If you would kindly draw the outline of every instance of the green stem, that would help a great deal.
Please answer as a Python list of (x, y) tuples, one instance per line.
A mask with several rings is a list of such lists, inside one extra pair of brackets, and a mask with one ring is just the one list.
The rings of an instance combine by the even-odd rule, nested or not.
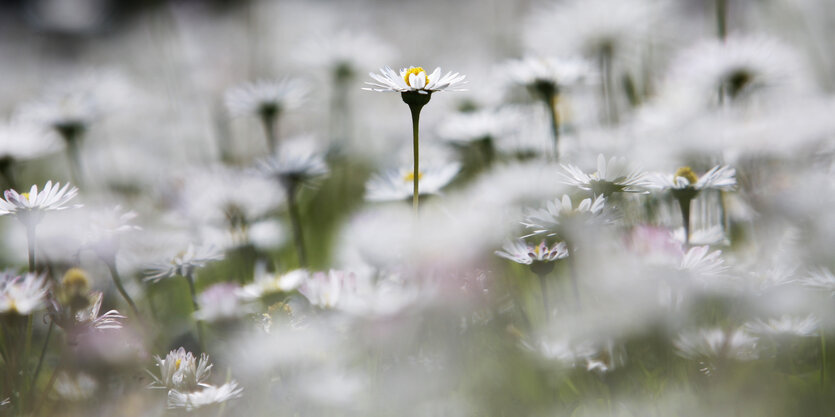
[(684, 230), (685, 238), (684, 242), (685, 246), (689, 246), (690, 242), (691, 229), (690, 226), (690, 215), (691, 205), (692, 199), (686, 198), (679, 198), (678, 200), (680, 208)]
[(79, 138), (74, 136), (66, 139), (67, 152), (70, 168), (70, 173), (73, 183), (79, 186), (83, 186), (83, 181), (81, 171), (81, 162)]
[(575, 250), (572, 247), (567, 258), (573, 295), (575, 300), (575, 305), (577, 313), (578, 312), (582, 311), (582, 304), (580, 296), (579, 285), (579, 279), (577, 271)]
[(717, 31), (719, 38), (724, 41), (727, 36), (727, 0), (716, 0), (716, 9)]
[(278, 140), (276, 130), (277, 132), (277, 123), (278, 117), (277, 113), (275, 114), (270, 113), (268, 114), (262, 114), (261, 117), (262, 124), (265, 134), (267, 141), (268, 148), (270, 155), (274, 157), (277, 156), (276, 152), (277, 148), (277, 144)]
[(105, 261), (105, 265), (106, 264), (110, 272), (113, 281), (118, 291), (121, 295), (126, 301), (129, 305), (135, 316), (138, 318), (140, 317), (139, 311), (135, 303), (132, 299), (128, 294), (123, 285), (119, 274), (116, 266), (115, 257), (112, 258)]
[[(50, 339), (54, 326), (54, 321), (50, 319), (50, 322), (47, 333), (39, 358), (35, 371), (32, 378), (32, 384), (33, 386), (37, 383), (37, 379), (41, 370), (46, 354), (48, 347)], [(29, 393), (31, 394), (34, 390)]]
[(612, 47), (604, 47), (600, 52), (599, 62), (602, 81), (601, 83), (603, 99), (604, 103), (603, 107), (605, 112), (605, 121), (609, 124), (616, 124), (618, 119), (616, 106), (614, 100), (612, 88), (613, 88), (612, 71), (612, 64), (614, 52)]
[(35, 225), (31, 224), (26, 225), (27, 229), (28, 256), (28, 267), (30, 273), (35, 273)]
[(551, 308), (549, 300), (548, 291), (547, 279), (546, 278), (547, 274), (538, 273), (537, 275), (539, 279), (540, 286), (543, 305), (545, 311), (546, 317), (546, 321), (550, 321), (551, 317)]
[(561, 120), (558, 105), (559, 94), (557, 92), (546, 97), (546, 103), (548, 107), (551, 120), (552, 130), (554, 142), (553, 141), (554, 151), (554, 159), (559, 161), (559, 146)]
[(419, 181), (420, 177), (419, 162), (419, 117), (422, 106), (410, 105), (411, 117), (412, 117), (413, 139), (413, 156), (414, 160), (413, 165), (413, 208), (416, 215), (419, 213)]
[[(193, 272), (188, 272), (184, 277), (186, 278), (188, 285), (194, 312), (198, 311), (199, 309), (195, 287)], [(196, 326), (198, 335), (198, 340), (201, 350), (205, 352), (206, 348), (204, 330), (201, 321), (195, 319)]]
[(286, 187), (288, 206), (289, 213), (293, 231), (294, 241), (300, 267), (305, 268), (307, 265), (307, 261), (304, 238), (300, 214), (298, 208), (298, 203), (296, 197), (296, 186), (291, 185)]

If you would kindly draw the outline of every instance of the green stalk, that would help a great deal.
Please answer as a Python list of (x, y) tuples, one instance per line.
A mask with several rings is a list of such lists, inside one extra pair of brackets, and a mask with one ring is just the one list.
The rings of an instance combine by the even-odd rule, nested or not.
[(123, 285), (121, 281), (121, 278), (116, 267), (115, 256), (110, 259), (106, 260), (105, 262), (110, 272), (113, 281), (117, 289), (120, 294), (126, 301), (128, 303), (134, 314), (137, 318), (141, 318), (140, 317), (139, 311), (135, 303), (132, 299), (128, 294)]
[(553, 143), (554, 147), (554, 159), (559, 161), (559, 148), (558, 148), (560, 136), (560, 130), (561, 120), (558, 107), (559, 94), (557, 92), (546, 97), (546, 103), (548, 107), (551, 120), (552, 129), (554, 141)]
[(716, 0), (716, 9), (717, 31), (720, 40), (724, 41), (727, 36), (727, 0)]
[(32, 378), (32, 383), (33, 387), (37, 382), (37, 379), (41, 370), (46, 354), (50, 339), (54, 326), (54, 321), (50, 319), (50, 322), (45, 340), (39, 356), (39, 359)]
[[(194, 280), (193, 271), (188, 271), (184, 277), (188, 283), (189, 289), (190, 294), (193, 307), (193, 312), (199, 311), (199, 305), (197, 299)], [(203, 326), (201, 321), (195, 319), (196, 326), (198, 335), (198, 340), (201, 350), (205, 352), (206, 350), (205, 338)]]
[(413, 208), (416, 216), (419, 211), (419, 180), (420, 176), (419, 165), (419, 120), (420, 112), (424, 105), (430, 101), (431, 97), (431, 93), (425, 92), (425, 94), (415, 91), (401, 92), (401, 96), (404, 102), (409, 105), (412, 120), (413, 140), (413, 155), (414, 159), (413, 174)]
[(284, 187), (287, 193), (288, 209), (292, 226), (294, 241), (300, 267), (305, 268), (307, 265), (307, 261), (304, 238), (300, 214), (298, 208), (298, 203), (296, 197), (296, 190), (297, 188), (295, 184)]
[(278, 110), (273, 112), (269, 111), (262, 111), (261, 116), (262, 125), (266, 136), (268, 148), (271, 156), (276, 156), (277, 144), (278, 140), (276, 131), (277, 131)]
[(690, 226), (690, 212), (692, 199), (684, 198), (679, 198), (678, 200), (682, 217), (683, 225), (685, 234), (685, 238), (684, 242), (685, 246), (689, 246), (690, 242), (691, 229)]
[(28, 254), (28, 267), (30, 273), (35, 273), (35, 224), (26, 224), (27, 232)]

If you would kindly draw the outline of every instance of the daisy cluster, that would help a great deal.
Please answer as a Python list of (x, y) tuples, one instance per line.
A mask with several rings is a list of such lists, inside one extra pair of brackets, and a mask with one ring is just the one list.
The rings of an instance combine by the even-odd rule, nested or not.
[(0, 56), (0, 159), (0, 416), (545, 416), (786, 416), (830, 416), (835, 381), (835, 210), (835, 50), (835, 10), (827, 0), (763, 1), (611, 0), (371, 2), (273, 1), (130, 2), (21, 0), (0, 3)]

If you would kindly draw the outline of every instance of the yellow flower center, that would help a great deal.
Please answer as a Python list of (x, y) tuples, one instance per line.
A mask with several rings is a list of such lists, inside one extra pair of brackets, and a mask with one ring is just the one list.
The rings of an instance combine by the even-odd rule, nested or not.
[(417, 76), (421, 73), (425, 74), (424, 75), (425, 80), (425, 84), (428, 84), (430, 80), (426, 74), (425, 70), (421, 67), (412, 67), (404, 74), (404, 79), (407, 85), (411, 86), (410, 81), (410, 77), (413, 73), (416, 77)]
[(689, 166), (685, 166), (678, 169), (674, 175), (674, 177), (681, 177), (687, 179), (691, 185), (695, 184), (698, 180), (698, 177), (692, 170)]
[[(407, 173), (403, 178), (404, 182), (410, 182), (414, 180), (415, 176), (414, 171), (412, 170)], [(422, 172), (418, 172), (418, 180), (420, 181), (422, 178)]]
[(175, 362), (175, 370), (179, 370), (179, 369), (181, 365), (182, 359), (177, 359)]
[(30, 194), (27, 192), (25, 193), (21, 193), (20, 196), (24, 198), (28, 201), (29, 199)]
[(85, 271), (79, 268), (71, 268), (66, 271), (61, 281), (62, 285), (66, 288), (74, 287), (83, 288), (88, 288), (90, 285), (90, 280)]

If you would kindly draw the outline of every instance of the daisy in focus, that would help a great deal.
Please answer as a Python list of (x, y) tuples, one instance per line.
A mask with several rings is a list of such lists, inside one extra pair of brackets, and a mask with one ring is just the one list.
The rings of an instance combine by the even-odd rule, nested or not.
[(455, 72), (448, 72), (442, 75), (441, 68), (437, 67), (433, 72), (427, 75), (426, 71), (421, 67), (412, 67), (399, 69), (399, 73), (388, 67), (380, 68), (380, 73), (368, 73), (375, 82), (365, 82), (372, 87), (364, 88), (365, 90), (383, 92), (418, 93), (424, 95), (429, 95), (434, 92), (449, 90), (450, 91), (462, 91), (459, 86), (464, 83), (465, 76)]
[(28, 227), (34, 227), (42, 218), (46, 211), (54, 211), (80, 207), (80, 205), (69, 206), (69, 202), (78, 194), (78, 189), (68, 183), (61, 187), (59, 182), (54, 184), (49, 180), (39, 192), (37, 185), (33, 185), (27, 193), (19, 193), (13, 189), (5, 190), (4, 199), (0, 199), (0, 216), (9, 214), (15, 216)]

